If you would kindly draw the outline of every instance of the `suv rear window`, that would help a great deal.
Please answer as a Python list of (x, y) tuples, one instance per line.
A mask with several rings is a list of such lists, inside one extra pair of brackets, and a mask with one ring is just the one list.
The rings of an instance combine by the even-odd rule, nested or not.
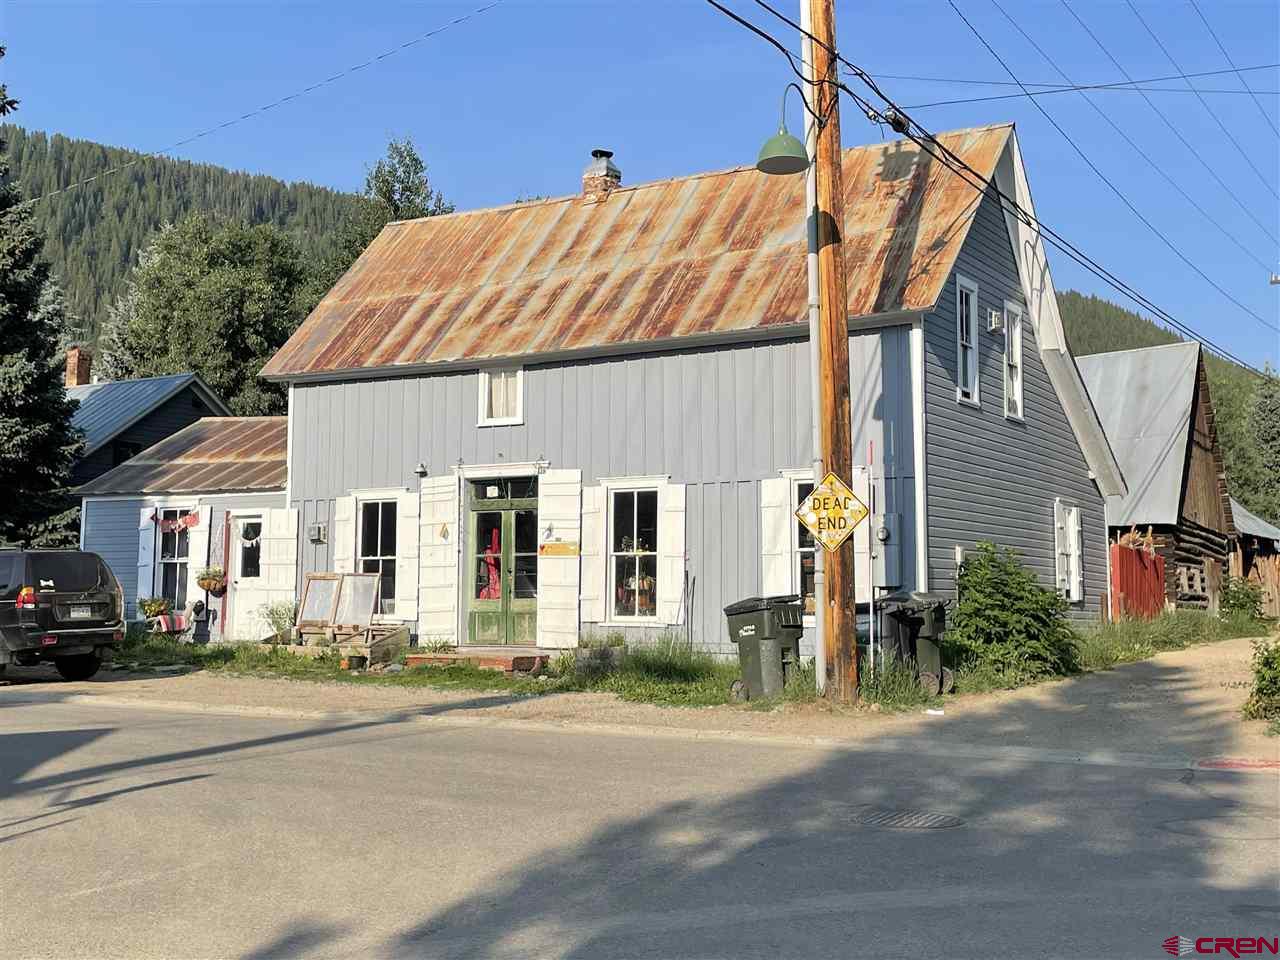
[(37, 589), (52, 589), (58, 592), (81, 592), (104, 588), (112, 584), (110, 573), (96, 555), (76, 552), (60, 553), (32, 553), (28, 555), (28, 569)]

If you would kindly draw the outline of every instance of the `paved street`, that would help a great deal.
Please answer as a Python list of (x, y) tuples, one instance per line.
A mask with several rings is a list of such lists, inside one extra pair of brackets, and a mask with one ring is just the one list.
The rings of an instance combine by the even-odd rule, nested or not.
[(1278, 781), (1274, 773), (1190, 771), (1158, 744), (1129, 762), (1080, 761), (1066, 750), (999, 747), (1000, 735), (914, 755), (896, 740), (860, 742), (838, 749), (465, 725), (467, 701), (368, 719), (295, 720), (70, 701), (57, 683), (0, 690), (0, 923), (0, 957), (817, 957), (1156, 957), (1165, 938), (1280, 934)]

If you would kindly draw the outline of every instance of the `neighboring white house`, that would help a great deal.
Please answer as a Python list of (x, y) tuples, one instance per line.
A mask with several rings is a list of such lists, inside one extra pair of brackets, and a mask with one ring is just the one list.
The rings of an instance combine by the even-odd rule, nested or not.
[[(124, 587), (130, 618), (139, 617), (137, 600), (163, 596), (179, 611), (191, 600), (204, 599), (207, 608), (199, 634), (214, 639), (260, 639), (268, 633), (260, 612), (263, 604), (294, 599), (297, 567), (297, 511), (286, 506), (287, 421), (285, 417), (241, 418), (203, 418), (79, 488), (82, 499), (81, 547), (102, 555)], [(222, 566), (228, 579), (225, 595), (217, 598), (200, 589), (195, 579), (206, 566)]]

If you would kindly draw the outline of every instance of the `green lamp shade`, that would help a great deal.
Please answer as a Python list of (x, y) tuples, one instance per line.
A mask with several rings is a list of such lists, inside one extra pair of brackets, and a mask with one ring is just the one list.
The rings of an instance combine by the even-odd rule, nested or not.
[(804, 172), (808, 167), (810, 161), (804, 144), (797, 138), (788, 133), (784, 126), (778, 133), (765, 142), (759, 153), (756, 168), (763, 173), (771, 175), (788, 175)]

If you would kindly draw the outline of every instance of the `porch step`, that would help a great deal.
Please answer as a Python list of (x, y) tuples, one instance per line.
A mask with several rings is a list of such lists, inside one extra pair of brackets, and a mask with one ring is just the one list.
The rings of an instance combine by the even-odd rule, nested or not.
[(436, 653), (412, 652), (406, 655), (406, 668), (420, 666), (448, 666), (459, 663), (465, 663), (480, 669), (491, 670), (509, 675), (518, 673), (527, 674), (538, 673), (547, 667), (553, 655), (552, 651), (523, 649), (510, 651), (486, 649)]

